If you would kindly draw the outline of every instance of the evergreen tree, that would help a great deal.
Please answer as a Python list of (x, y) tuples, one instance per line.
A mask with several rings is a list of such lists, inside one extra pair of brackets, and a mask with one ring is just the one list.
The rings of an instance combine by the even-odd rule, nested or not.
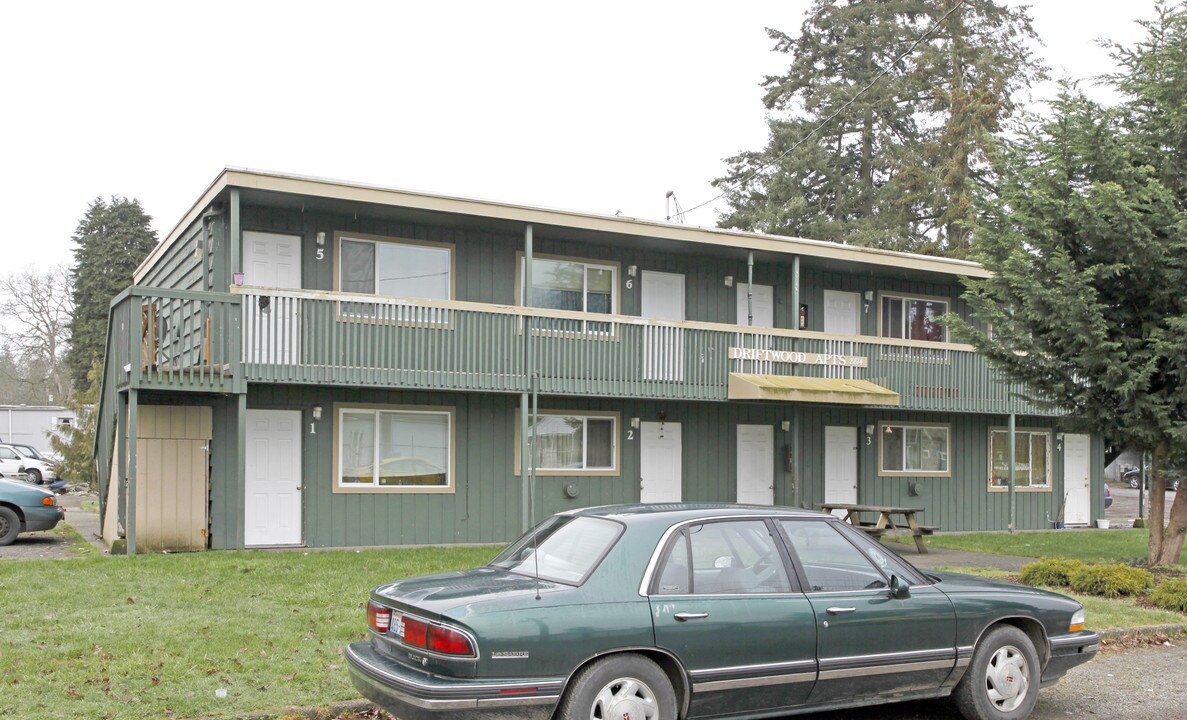
[(72, 237), (76, 246), (73, 251), (75, 260), (70, 270), (73, 287), (74, 311), (69, 325), (71, 346), (66, 356), (66, 361), (74, 387), (81, 391), (87, 387), (87, 375), (95, 359), (102, 360), (105, 350), (106, 333), (111, 299), (131, 284), (134, 270), (157, 243), (157, 234), (150, 228), (151, 219), (143, 210), (138, 200), (112, 196), (110, 203), (98, 198), (91, 204)]
[(986, 188), (986, 149), (1002, 120), (1013, 112), (1012, 95), (1043, 75), (1024, 47), (1035, 36), (1025, 9), (1012, 9), (992, 0), (940, 0), (926, 4), (913, 0), (817, 0), (798, 37), (767, 29), (777, 51), (793, 56), (787, 73), (763, 80), (771, 134), (766, 148), (729, 158), (727, 175), (714, 181), (732, 208), (720, 219), (721, 226), (894, 249), (964, 255), (969, 248), (973, 200)]
[(74, 412), (76, 417), (73, 424), (47, 433), (52, 450), (62, 458), (57, 467), (58, 475), (72, 483), (87, 485), (92, 490), (96, 489), (97, 482), (94, 449), (95, 436), (98, 416), (97, 407), (100, 397), (103, 367), (101, 360), (96, 360), (88, 373), (88, 386), (82, 391), (74, 393), (66, 406)]
[(978, 228), (979, 258), (995, 276), (970, 283), (966, 296), (978, 318), (992, 326), (992, 338), (956, 317), (948, 319), (955, 338), (974, 344), (994, 366), (1031, 388), (1038, 402), (1067, 413), (1069, 425), (1106, 434), (1125, 444), (1155, 450), (1149, 561), (1156, 564), (1177, 562), (1187, 524), (1187, 493), (1179, 493), (1166, 533), (1161, 522), (1163, 489), (1160, 474), (1168, 461), (1187, 467), (1187, 368), (1187, 217), (1181, 198), (1162, 180), (1160, 169), (1147, 163), (1152, 155), (1144, 137), (1124, 130), (1135, 121), (1124, 109), (1104, 109), (1068, 88), (1053, 105), (1054, 117), (1026, 130), (1020, 140), (1001, 154), (1002, 191)]

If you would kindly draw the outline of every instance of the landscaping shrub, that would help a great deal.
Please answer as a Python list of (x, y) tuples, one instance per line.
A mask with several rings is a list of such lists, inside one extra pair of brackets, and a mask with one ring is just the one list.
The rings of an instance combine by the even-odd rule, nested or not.
[(1161, 608), (1178, 612), (1187, 613), (1187, 579), (1172, 579), (1160, 583), (1148, 596), (1151, 603)]
[(1137, 594), (1152, 587), (1154, 583), (1154, 577), (1149, 571), (1120, 564), (1108, 565), (1085, 565), (1069, 574), (1069, 584), (1075, 591), (1108, 597)]
[(1033, 586), (1065, 586), (1070, 584), (1070, 575), (1086, 565), (1083, 561), (1059, 557), (1043, 558), (1037, 561), (1024, 565), (1021, 569), (1021, 582)]

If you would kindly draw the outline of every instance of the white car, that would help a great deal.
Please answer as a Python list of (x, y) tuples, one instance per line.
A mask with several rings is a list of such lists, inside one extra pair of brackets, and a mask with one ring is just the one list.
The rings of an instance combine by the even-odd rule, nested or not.
[(27, 456), (12, 445), (0, 444), (0, 473), (7, 477), (15, 477), (21, 473), (25, 473), (30, 480), (39, 484), (49, 481), (55, 481), (58, 477), (54, 465), (39, 459)]

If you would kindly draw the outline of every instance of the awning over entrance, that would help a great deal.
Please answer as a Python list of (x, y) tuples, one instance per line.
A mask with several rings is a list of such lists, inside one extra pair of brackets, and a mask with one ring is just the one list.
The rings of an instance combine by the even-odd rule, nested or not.
[(727, 399), (753, 399), (840, 404), (898, 406), (900, 402), (899, 393), (865, 380), (729, 373)]

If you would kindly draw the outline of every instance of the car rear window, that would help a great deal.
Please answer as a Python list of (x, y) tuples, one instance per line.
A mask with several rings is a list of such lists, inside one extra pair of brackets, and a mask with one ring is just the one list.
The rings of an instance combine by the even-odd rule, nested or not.
[(572, 585), (580, 585), (586, 580), (616, 541), (623, 529), (619, 523), (601, 518), (586, 517), (554, 516), (535, 528), (497, 556), (489, 565), (519, 574)]

